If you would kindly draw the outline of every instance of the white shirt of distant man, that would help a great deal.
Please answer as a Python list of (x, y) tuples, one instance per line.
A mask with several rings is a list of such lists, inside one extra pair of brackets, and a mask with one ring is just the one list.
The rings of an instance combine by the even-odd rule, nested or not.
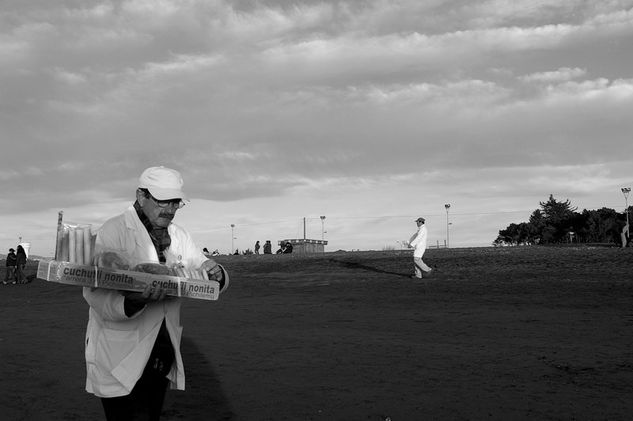
[(418, 228), (409, 241), (409, 246), (414, 248), (414, 273), (410, 278), (421, 279), (424, 274), (428, 276), (432, 270), (432, 269), (423, 262), (422, 258), (427, 246), (427, 240), (428, 234), (424, 217), (420, 217), (415, 220)]

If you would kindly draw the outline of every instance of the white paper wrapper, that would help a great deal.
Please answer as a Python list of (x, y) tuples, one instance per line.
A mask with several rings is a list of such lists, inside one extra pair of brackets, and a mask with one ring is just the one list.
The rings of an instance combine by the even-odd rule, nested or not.
[(63, 223), (59, 220), (56, 247), (55, 260), (69, 262), (74, 264), (87, 265), (92, 263), (93, 254), (96, 235), (92, 235), (92, 228), (90, 224), (83, 224)]

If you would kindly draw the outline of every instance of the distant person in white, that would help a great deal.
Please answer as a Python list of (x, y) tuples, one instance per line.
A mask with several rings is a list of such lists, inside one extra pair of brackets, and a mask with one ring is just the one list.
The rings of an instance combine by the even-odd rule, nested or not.
[(622, 248), (623, 248), (627, 247), (628, 243), (628, 237), (629, 227), (628, 222), (623, 228), (621, 232)]
[(425, 225), (425, 218), (419, 217), (415, 222), (417, 223), (418, 229), (409, 240), (409, 247), (414, 248), (414, 267), (415, 273), (410, 278), (422, 278), (423, 272), (428, 275), (433, 270), (422, 261), (422, 260), (427, 244), (427, 229)]

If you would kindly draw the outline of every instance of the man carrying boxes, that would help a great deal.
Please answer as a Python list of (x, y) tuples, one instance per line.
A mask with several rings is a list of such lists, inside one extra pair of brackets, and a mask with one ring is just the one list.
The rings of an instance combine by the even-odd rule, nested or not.
[[(110, 289), (84, 287), (83, 296), (90, 306), (85, 345), (87, 373), (86, 391), (101, 398), (107, 420), (159, 419), (167, 386), (184, 391), (185, 377), (180, 348), (181, 335), (180, 314), (181, 298), (168, 296), (164, 287), (148, 285), (143, 292), (121, 291)], [(209, 279), (220, 283), (221, 292), (228, 286), (228, 274), (220, 265), (203, 254), (187, 231), (172, 222), (177, 210), (183, 207), (187, 197), (182, 190), (183, 180), (178, 171), (160, 166), (146, 169), (140, 177), (134, 204), (123, 213), (105, 222), (96, 234), (94, 257), (97, 266), (116, 269), (156, 271), (160, 274), (161, 268), (177, 265), (191, 271), (204, 271)]]

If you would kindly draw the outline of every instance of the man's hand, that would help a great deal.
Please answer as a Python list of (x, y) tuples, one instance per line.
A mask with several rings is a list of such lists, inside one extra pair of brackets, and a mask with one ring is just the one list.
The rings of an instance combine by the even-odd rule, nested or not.
[(162, 301), (166, 299), (167, 290), (157, 287), (153, 287), (148, 284), (142, 292), (121, 291), (125, 298), (124, 305), (126, 315), (130, 317), (145, 307), (149, 303)]
[(204, 271), (208, 274), (209, 280), (216, 281), (222, 283), (224, 276), (223, 272), (220, 266), (212, 259), (208, 259), (201, 264), (200, 270)]
[(207, 275), (210, 280), (218, 282), (220, 287), (220, 292), (224, 292), (229, 285), (229, 281), (228, 276), (226, 277), (223, 269), (212, 259), (208, 259), (201, 265), (200, 270), (204, 271)]

